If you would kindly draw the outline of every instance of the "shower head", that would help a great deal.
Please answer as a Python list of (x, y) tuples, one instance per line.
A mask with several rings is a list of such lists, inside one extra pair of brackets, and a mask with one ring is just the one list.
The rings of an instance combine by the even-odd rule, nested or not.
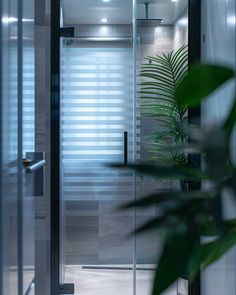
[(155, 27), (159, 25), (163, 22), (163, 19), (150, 19), (149, 16), (149, 5), (150, 3), (148, 2), (146, 2), (144, 3), (145, 7), (145, 19), (137, 19), (137, 22), (138, 26), (143, 27)]
[(161, 19), (147, 19), (149, 20), (143, 19), (137, 19), (137, 25), (143, 27), (156, 27), (162, 23), (164, 21)]

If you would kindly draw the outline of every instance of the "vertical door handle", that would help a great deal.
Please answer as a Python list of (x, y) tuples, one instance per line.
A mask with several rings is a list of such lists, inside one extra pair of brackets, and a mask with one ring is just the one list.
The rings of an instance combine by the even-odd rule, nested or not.
[(128, 132), (125, 131), (124, 134), (124, 165), (127, 166), (128, 164)]

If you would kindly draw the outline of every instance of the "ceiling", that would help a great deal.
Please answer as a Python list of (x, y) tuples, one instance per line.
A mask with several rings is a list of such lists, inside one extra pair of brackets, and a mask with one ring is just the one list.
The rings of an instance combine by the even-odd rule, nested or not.
[[(132, 0), (110, 0), (110, 2), (103, 2), (103, 0), (61, 0), (62, 2), (63, 19), (65, 25), (93, 24), (102, 24), (102, 18), (107, 18), (108, 21), (107, 24), (115, 24), (119, 25), (130, 24), (132, 23)], [(164, 20), (164, 24), (173, 24), (178, 17), (183, 11), (185, 7), (187, 7), (188, 0), (178, 0), (177, 2), (173, 2), (170, 0), (148, 0), (150, 4), (149, 9), (149, 18), (160, 18)], [(145, 18), (145, 9), (144, 4), (147, 0), (138, 0), (137, 9), (138, 18)]]

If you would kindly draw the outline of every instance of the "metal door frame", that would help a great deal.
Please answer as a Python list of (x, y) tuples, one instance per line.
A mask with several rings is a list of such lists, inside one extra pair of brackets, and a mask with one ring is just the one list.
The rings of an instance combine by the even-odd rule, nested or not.
[[(60, 294), (60, 8), (61, 10), (60, 0), (51, 0), (51, 66), (50, 64), (51, 71), (50, 75), (51, 99), (50, 110), (51, 118), (50, 126), (51, 136), (51, 198), (51, 279), (51, 295), (56, 295)], [(200, 61), (201, 53), (201, 0), (189, 0), (189, 63), (191, 64), (197, 61)], [(190, 286), (190, 295), (200, 295), (200, 278)], [(200, 107), (189, 111), (190, 120), (200, 116)], [(136, 0), (133, 0), (133, 7), (136, 7)]]
[(51, 119), (50, 125), (51, 137), (51, 174), (50, 172), (51, 180), (51, 196), (50, 200), (51, 212), (51, 224), (50, 228), (51, 234), (51, 254), (51, 295), (56, 295), (60, 294), (60, 229), (60, 0), (51, 0), (51, 61), (50, 59), (51, 66), (50, 81), (51, 101), (50, 105), (51, 109), (50, 111)]

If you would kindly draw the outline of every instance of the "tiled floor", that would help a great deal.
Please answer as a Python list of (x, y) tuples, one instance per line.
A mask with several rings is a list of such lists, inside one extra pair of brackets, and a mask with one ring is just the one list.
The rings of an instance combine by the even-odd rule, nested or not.
[[(133, 272), (130, 270), (90, 270), (84, 269), (80, 266), (67, 266), (66, 270), (66, 274), (65, 281), (69, 283), (75, 283), (75, 294), (78, 295), (133, 295)], [(136, 295), (150, 295), (151, 291), (153, 271), (139, 270), (137, 273), (137, 282), (136, 286), (137, 290)], [(177, 295), (176, 285), (164, 294), (166, 295)]]

